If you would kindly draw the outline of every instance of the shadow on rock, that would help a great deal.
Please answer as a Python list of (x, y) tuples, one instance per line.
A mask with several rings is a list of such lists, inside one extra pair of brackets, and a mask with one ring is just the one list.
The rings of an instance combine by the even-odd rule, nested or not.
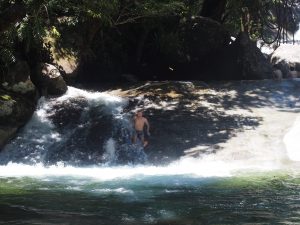
[(270, 80), (258, 81), (222, 82), (208, 84), (201, 82), (154, 82), (144, 85), (127, 89), (125, 94), (131, 98), (130, 103), (125, 110), (129, 114), (133, 115), (136, 110), (142, 108), (151, 125), (151, 131), (150, 144), (145, 150), (149, 157), (150, 162), (157, 163), (167, 163), (184, 156), (193, 156), (197, 157), (206, 154), (214, 153), (220, 150), (219, 144), (226, 142), (240, 132), (250, 129), (255, 129), (264, 121), (261, 117), (256, 115), (252, 112), (252, 108), (276, 107), (280, 110), (287, 109), (295, 110), (300, 107), (297, 103), (299, 99), (300, 82), (291, 80), (278, 81)]

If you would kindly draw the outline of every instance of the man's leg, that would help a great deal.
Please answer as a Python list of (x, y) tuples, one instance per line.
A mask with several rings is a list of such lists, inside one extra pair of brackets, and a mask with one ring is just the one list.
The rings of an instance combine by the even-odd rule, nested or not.
[(137, 133), (135, 132), (132, 137), (132, 143), (135, 144), (136, 142), (137, 137)]
[(149, 140), (149, 135), (147, 131), (145, 129), (144, 132), (144, 136), (143, 134), (144, 141), (143, 142), (145, 148), (149, 143), (148, 138)]
[(144, 147), (145, 146), (145, 142), (144, 135), (143, 131), (141, 131), (137, 133), (137, 137), (143, 146)]
[(143, 134), (141, 137), (141, 141), (143, 145), (143, 147), (146, 147), (148, 144), (148, 142), (145, 138)]

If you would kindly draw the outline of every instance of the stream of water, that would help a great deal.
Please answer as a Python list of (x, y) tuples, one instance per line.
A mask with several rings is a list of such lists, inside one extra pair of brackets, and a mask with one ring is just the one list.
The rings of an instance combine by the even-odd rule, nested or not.
[[(224, 150), (218, 153), (206, 155), (200, 158), (185, 157), (166, 165), (158, 166), (139, 161), (134, 163), (118, 164), (118, 148), (122, 148), (122, 140), (118, 141), (115, 137), (120, 126), (128, 128), (127, 120), (119, 113), (127, 101), (101, 93), (92, 93), (70, 88), (68, 94), (58, 99), (41, 100), (39, 107), (31, 120), (16, 139), (9, 144), (0, 155), (0, 224), (105, 224), (109, 225), (134, 224), (138, 225), (147, 224), (183, 225), (216, 224), (300, 224), (300, 182), (299, 145), (296, 141), (300, 135), (300, 122), (297, 113), (284, 112), (276, 109), (259, 109), (256, 113), (265, 118), (265, 123), (257, 129), (243, 132), (224, 144)], [(104, 116), (103, 121), (112, 120), (117, 126), (108, 132), (107, 139), (101, 141), (103, 151), (97, 150), (98, 146), (85, 142), (89, 148), (85, 150), (81, 138), (94, 140), (85, 130), (90, 130), (97, 126), (90, 118), (98, 118), (100, 112)], [(68, 124), (68, 116), (55, 118), (51, 114), (59, 114), (59, 108), (52, 108), (71, 99), (70, 96), (85, 96), (85, 100), (76, 101), (73, 109), (75, 120)], [(76, 117), (76, 107), (86, 111)], [(52, 128), (62, 123), (60, 130)], [(83, 156), (83, 150), (88, 153)]]

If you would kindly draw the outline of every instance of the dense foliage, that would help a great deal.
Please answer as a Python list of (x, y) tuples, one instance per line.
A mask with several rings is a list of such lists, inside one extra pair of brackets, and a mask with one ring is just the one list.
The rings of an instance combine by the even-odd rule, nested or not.
[(292, 34), (297, 30), (300, 18), (299, 13), (299, 3), (295, 0), (159, 0), (87, 0), (83, 1), (73, 0), (0, 0), (0, 63), (2, 73), (18, 58), (25, 59), (32, 64), (42, 61), (53, 61), (52, 54), (58, 57), (73, 56), (81, 63), (98, 61), (102, 70), (113, 71), (120, 71), (129, 66), (134, 67), (142, 63), (143, 52), (148, 51), (150, 56), (152, 50), (155, 58), (154, 48), (158, 48), (169, 56), (180, 48), (180, 37), (177, 28), (180, 23), (191, 17), (200, 16), (209, 17), (223, 24), (230, 32), (234, 36), (243, 31), (247, 33), (254, 39), (262, 39), (269, 43), (288, 39), (288, 33)]
[(281, 41), (283, 42), (289, 40), (288, 34), (294, 34), (298, 29), (300, 18), (299, 9), (300, 6), (297, 0), (247, 0), (243, 1), (237, 0), (228, 1), (227, 9), (227, 13), (225, 15), (225, 22), (232, 26), (231, 30), (238, 30), (237, 26), (242, 30), (250, 34), (254, 38), (261, 38), (268, 43), (272, 43), (276, 41), (280, 42)]

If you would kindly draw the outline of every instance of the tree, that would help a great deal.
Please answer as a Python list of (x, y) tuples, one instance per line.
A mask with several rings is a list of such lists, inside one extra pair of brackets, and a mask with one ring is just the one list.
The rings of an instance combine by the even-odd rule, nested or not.
[(13, 4), (9, 4), (8, 2), (2, 0), (0, 3), (1, 7), (0, 16), (0, 33), (1, 33), (6, 30), (11, 26), (18, 22), (19, 22), (25, 17), (26, 13), (25, 4), (21, 1), (17, 1)]
[(297, 28), (300, 21), (299, 14), (299, 3), (295, 0), (246, 0), (242, 1), (238, 0), (227, 0), (225, 10), (223, 13), (223, 22), (234, 35), (242, 31), (246, 33), (254, 39), (262, 38), (265, 42), (270, 43), (287, 39), (288, 33), (294, 33)]
[(224, 12), (225, 14), (226, 7), (228, 0), (204, 0), (202, 7), (202, 9), (200, 15), (204, 17), (208, 17), (215, 20), (219, 22), (223, 22)]
[[(205, 16), (217, 21), (227, 28), (234, 37), (241, 31), (245, 32), (253, 39), (263, 38), (267, 42), (273, 42), (277, 40), (287, 40), (288, 33), (293, 33), (297, 29), (300, 18), (298, 11), (300, 7), (296, 0), (172, 0), (97, 0), (87, 0), (83, 1), (73, 0), (0, 0), (0, 66), (6, 67), (20, 57), (32, 62), (32, 64), (47, 60), (51, 60), (48, 42), (56, 47), (57, 53), (64, 54), (73, 54), (82, 62), (87, 62), (96, 59), (105, 66), (109, 65), (114, 68), (119, 64), (128, 65), (129, 61), (134, 61), (135, 65), (141, 64), (144, 53), (158, 46), (167, 50), (173, 48), (174, 52), (178, 50), (176, 42), (181, 43), (176, 33), (176, 28), (185, 21), (194, 16)], [(172, 46), (167, 43), (175, 42)]]

